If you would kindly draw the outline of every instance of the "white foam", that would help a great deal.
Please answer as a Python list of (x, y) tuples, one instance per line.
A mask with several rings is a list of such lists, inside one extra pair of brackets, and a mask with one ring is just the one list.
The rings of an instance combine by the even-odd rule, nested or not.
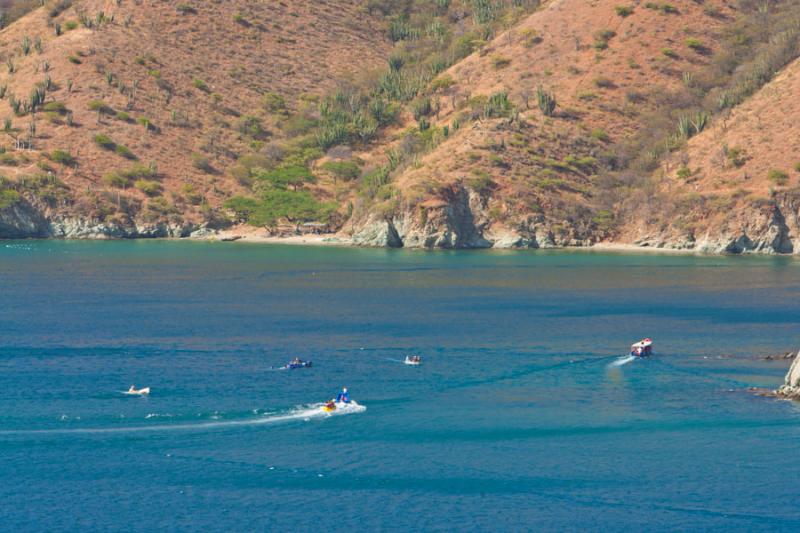
[(618, 359), (612, 362), (607, 365), (608, 368), (620, 367), (626, 364), (631, 362), (637, 358), (633, 355), (629, 355)]
[(121, 427), (109, 428), (82, 428), (27, 430), (12, 430), (0, 431), (0, 435), (37, 435), (60, 434), (105, 434), (166, 431), (192, 431), (213, 429), (229, 427), (266, 425), (299, 420), (324, 419), (333, 416), (361, 413), (366, 411), (366, 407), (355, 402), (347, 404), (337, 404), (337, 409), (331, 413), (323, 410), (324, 403), (312, 404), (296, 408), (284, 414), (274, 415), (267, 415), (257, 418), (238, 420), (216, 421), (180, 424)]

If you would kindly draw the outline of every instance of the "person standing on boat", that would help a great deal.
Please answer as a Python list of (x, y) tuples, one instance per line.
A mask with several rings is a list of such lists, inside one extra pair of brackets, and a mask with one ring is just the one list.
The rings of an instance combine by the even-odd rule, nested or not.
[(346, 403), (350, 403), (350, 398), (349, 393), (346, 387), (337, 395), (336, 402)]

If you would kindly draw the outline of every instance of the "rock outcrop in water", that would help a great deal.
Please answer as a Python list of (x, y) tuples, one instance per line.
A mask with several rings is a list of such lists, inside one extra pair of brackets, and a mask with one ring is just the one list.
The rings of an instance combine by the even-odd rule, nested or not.
[(784, 384), (776, 392), (777, 396), (796, 400), (800, 400), (800, 351), (794, 359), (786, 376)]

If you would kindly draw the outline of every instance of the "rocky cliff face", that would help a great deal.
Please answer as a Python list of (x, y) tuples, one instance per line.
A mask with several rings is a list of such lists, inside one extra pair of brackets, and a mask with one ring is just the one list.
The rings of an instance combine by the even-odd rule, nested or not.
[[(496, 221), (489, 208), (490, 198), (463, 184), (458, 184), (444, 192), (440, 198), (382, 216), (368, 210), (347, 223), (341, 234), (358, 246), (458, 249), (463, 248), (542, 248), (572, 246), (590, 246), (600, 240), (591, 228), (565, 222), (556, 223), (534, 214), (513, 220)], [(723, 213), (711, 214), (698, 211), (689, 229), (666, 218), (667, 212), (660, 215), (661, 220), (642, 220), (619, 235), (615, 242), (655, 248), (691, 250), (707, 253), (754, 253), (787, 254), (800, 253), (800, 192), (784, 192), (767, 201), (736, 206)], [(0, 238), (71, 238), (75, 239), (207, 237), (216, 231), (203, 225), (182, 223), (90, 220), (56, 213), (23, 200), (0, 211)]]
[(779, 396), (797, 400), (800, 400), (800, 352), (797, 357), (795, 356), (794, 360), (785, 378), (784, 385), (779, 388), (775, 393)]
[(162, 222), (149, 224), (133, 222), (126, 223), (113, 221), (109, 222), (63, 216), (50, 217), (45, 210), (41, 210), (24, 200), (22, 200), (12, 205), (0, 210), (0, 239), (49, 238), (88, 239), (119, 238), (151, 238), (184, 237), (204, 233), (206, 228), (189, 223), (173, 224)]
[(646, 220), (639, 223), (633, 232), (628, 232), (621, 241), (647, 247), (694, 250), (707, 253), (730, 253), (735, 254), (750, 253), (787, 254), (800, 253), (800, 197), (795, 192), (778, 193), (768, 201), (735, 206), (723, 213), (705, 212), (697, 213), (691, 229), (680, 229), (678, 225), (665, 222), (654, 224)]
[(46, 220), (39, 211), (23, 200), (9, 206), (0, 210), (0, 238), (6, 238), (11, 239), (20, 238), (43, 237), (48, 236), (48, 224)]
[(447, 191), (441, 199), (424, 203), (388, 216), (380, 217), (373, 214), (350, 222), (343, 232), (349, 235), (353, 243), (363, 246), (454, 249), (465, 248), (541, 248), (573, 245), (577, 246), (592, 244), (591, 238), (582, 237), (575, 231), (555, 235), (543, 218), (534, 216), (508, 223), (499, 223), (490, 217), (487, 197), (460, 183)]

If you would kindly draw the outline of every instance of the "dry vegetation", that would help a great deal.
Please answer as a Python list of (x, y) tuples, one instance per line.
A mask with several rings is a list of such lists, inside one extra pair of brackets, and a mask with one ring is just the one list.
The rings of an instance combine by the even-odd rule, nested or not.
[[(24, 194), (45, 200), (50, 210), (98, 219), (199, 220), (217, 217), (216, 207), (242, 187), (228, 171), (241, 155), (261, 151), (277, 133), (266, 95), (313, 99), (332, 90), (339, 80), (348, 79), (364, 68), (383, 63), (389, 47), (382, 18), (368, 16), (357, 1), (255, 3), (244, 1), (163, 2), (146, 0), (98, 1), (52, 1), (16, 21), (0, 33), (0, 119), (3, 123), (1, 172)], [(57, 194), (46, 194), (32, 183), (53, 183)]]
[(752, 100), (747, 100), (798, 54), (798, 0), (671, 2), (555, 0), (541, 4), (536, 0), (343, 0), (254, 3), (245, 1), (57, 0), (22, 17), (0, 33), (0, 114), (6, 139), (0, 165), (7, 205), (14, 194), (46, 204), (51, 211), (98, 219), (217, 221), (225, 218), (270, 227), (285, 221), (321, 220), (335, 227), (376, 214), (416, 213), (424, 218), (427, 209), (439, 209), (455, 186), (465, 184), (485, 197), (494, 225), (517, 228), (544, 225), (563, 243), (584, 243), (617, 236), (627, 220), (668, 201), (673, 213), (687, 210), (683, 196), (710, 194), (760, 198), (794, 184), (799, 172), (781, 128), (790, 126), (797, 86), (790, 68)]

